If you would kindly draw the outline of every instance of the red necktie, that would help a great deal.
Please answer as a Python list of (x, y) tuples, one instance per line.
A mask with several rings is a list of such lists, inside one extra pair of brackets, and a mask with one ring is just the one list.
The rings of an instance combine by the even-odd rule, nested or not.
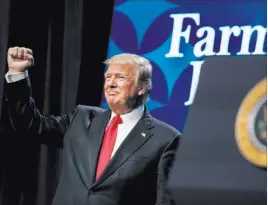
[(100, 176), (104, 169), (107, 165), (110, 160), (112, 154), (116, 139), (118, 130), (118, 124), (124, 123), (123, 122), (120, 116), (121, 115), (116, 115), (112, 120), (110, 123), (110, 124), (106, 130), (105, 133), (102, 144), (99, 157), (96, 174), (96, 180)]

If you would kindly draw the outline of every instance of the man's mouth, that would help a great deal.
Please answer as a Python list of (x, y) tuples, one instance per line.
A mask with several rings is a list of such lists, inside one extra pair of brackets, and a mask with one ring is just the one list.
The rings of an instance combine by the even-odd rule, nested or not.
[(115, 92), (108, 92), (108, 95), (117, 95), (119, 93)]

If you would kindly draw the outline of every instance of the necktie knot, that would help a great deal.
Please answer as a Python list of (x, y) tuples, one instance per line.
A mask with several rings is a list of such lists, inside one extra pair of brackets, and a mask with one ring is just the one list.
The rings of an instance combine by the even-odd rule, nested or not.
[(116, 115), (112, 120), (111, 125), (114, 124), (112, 125), (116, 126), (123, 123), (123, 121), (121, 117), (119, 116), (121, 115)]

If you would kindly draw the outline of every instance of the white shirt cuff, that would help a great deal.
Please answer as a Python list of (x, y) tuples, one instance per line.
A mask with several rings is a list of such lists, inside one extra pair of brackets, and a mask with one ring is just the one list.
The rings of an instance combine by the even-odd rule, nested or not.
[(23, 72), (9, 73), (10, 72), (6, 73), (5, 77), (8, 84), (9, 83), (10, 83), (18, 81), (24, 79), (28, 77), (28, 71), (26, 70)]

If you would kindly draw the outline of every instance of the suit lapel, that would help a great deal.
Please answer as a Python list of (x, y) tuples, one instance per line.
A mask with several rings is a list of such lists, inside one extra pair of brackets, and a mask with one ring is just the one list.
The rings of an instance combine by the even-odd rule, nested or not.
[(109, 163), (100, 176), (98, 180), (94, 183), (92, 187), (99, 185), (101, 183), (115, 171), (126, 161), (153, 135), (151, 128), (153, 127), (151, 115), (145, 110), (144, 114), (143, 116), (122, 143)]
[(94, 118), (89, 129), (89, 139), (90, 137), (88, 149), (89, 162), (91, 177), (91, 184), (93, 184), (95, 180), (96, 171), (99, 153), (101, 146), (102, 141), (104, 136), (104, 132), (107, 124), (110, 118), (111, 112), (109, 109), (102, 114)]

